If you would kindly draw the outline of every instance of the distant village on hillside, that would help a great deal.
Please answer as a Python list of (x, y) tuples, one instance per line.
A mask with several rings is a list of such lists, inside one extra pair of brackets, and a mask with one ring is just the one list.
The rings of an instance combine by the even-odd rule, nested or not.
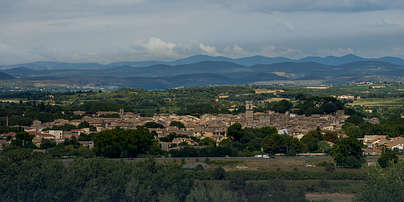
[[(263, 112), (254, 112), (252, 102), (245, 102), (246, 112), (237, 115), (227, 114), (219, 114), (217, 115), (207, 114), (197, 117), (188, 115), (182, 116), (171, 114), (157, 114), (152, 117), (142, 117), (131, 112), (126, 112), (122, 109), (118, 112), (98, 112), (90, 117), (83, 111), (75, 111), (74, 115), (81, 115), (82, 119), (70, 120), (59, 119), (52, 122), (42, 123), (36, 120), (30, 127), (24, 127), (25, 131), (34, 136), (33, 143), (39, 148), (41, 143), (44, 139), (62, 143), (67, 139), (74, 137), (78, 140), (81, 134), (85, 134), (96, 133), (116, 128), (127, 129), (135, 129), (139, 126), (143, 126), (149, 123), (156, 123), (149, 128), (150, 132), (154, 133), (161, 146), (162, 150), (167, 151), (174, 149), (178, 149), (182, 145), (199, 146), (195, 139), (196, 138), (200, 139), (209, 138), (219, 144), (222, 140), (227, 139), (227, 128), (233, 124), (239, 123), (244, 127), (252, 128), (273, 127), (277, 129), (279, 134), (292, 136), (300, 139), (310, 131), (319, 129), (323, 132), (328, 131), (339, 132), (345, 121), (349, 116), (344, 114), (344, 110), (339, 110), (335, 114), (325, 115), (314, 114), (310, 116), (300, 115), (288, 112), (282, 114), (271, 111)], [(404, 147), (404, 138), (400, 137), (389, 140), (387, 136), (379, 135), (366, 135), (365, 138), (361, 139), (368, 148), (363, 150), (366, 155), (377, 155), (381, 153), (381, 146), (386, 146), (391, 149), (398, 149), (402, 150)], [(91, 128), (86, 128), (66, 130), (58, 130), (53, 128), (67, 124), (77, 126), (83, 122), (87, 123)], [(1, 134), (1, 144), (10, 144), (11, 140), (17, 135), (14, 131), (6, 134)], [(81, 145), (91, 148), (94, 147), (93, 141), (80, 141)], [(175, 134), (171, 141), (165, 142), (160, 141), (161, 138), (166, 137)], [(370, 122), (376, 122), (379, 120), (367, 120)], [(181, 127), (173, 123), (180, 123)], [(328, 142), (331, 146), (334, 143)], [(339, 134), (341, 137), (345, 134)]]

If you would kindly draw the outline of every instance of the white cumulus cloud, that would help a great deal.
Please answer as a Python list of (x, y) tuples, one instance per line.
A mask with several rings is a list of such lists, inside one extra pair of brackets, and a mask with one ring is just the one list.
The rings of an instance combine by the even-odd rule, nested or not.
[(205, 45), (201, 43), (199, 46), (200, 49), (207, 54), (213, 56), (218, 56), (218, 54), (215, 46), (213, 46)]
[(163, 41), (162, 39), (156, 37), (152, 37), (147, 41), (146, 42), (142, 41), (137, 43), (139, 46), (143, 48), (145, 54), (159, 58), (165, 58), (178, 57), (178, 55), (175, 51), (175, 49), (177, 45), (175, 43)]

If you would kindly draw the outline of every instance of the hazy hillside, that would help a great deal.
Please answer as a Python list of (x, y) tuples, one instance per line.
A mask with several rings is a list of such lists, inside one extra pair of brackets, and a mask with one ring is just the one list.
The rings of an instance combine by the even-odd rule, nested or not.
[(302, 63), (313, 62), (328, 65), (336, 66), (356, 62), (368, 61), (383, 62), (404, 66), (404, 60), (400, 58), (394, 57), (370, 58), (364, 58), (351, 54), (339, 57), (334, 56), (320, 57), (314, 57), (312, 56), (299, 59), (294, 59), (282, 57), (276, 57), (254, 56), (234, 59), (232, 58), (217, 56), (197, 55), (181, 59), (169, 61), (126, 61), (116, 62), (104, 65), (105, 64), (91, 63), (75, 63), (53, 62), (37, 62), (21, 64), (0, 66), (0, 69), (9, 69), (22, 67), (26, 67), (35, 70), (61, 70), (74, 69), (87, 70), (104, 69), (127, 66), (136, 67), (146, 67), (156, 65), (168, 65), (173, 66), (191, 64), (205, 62), (229, 62), (240, 65), (247, 66), (252, 66), (260, 64), (271, 64), (291, 62), (298, 63)]
[(5, 80), (14, 79), (14, 77), (6, 73), (2, 72), (0, 72), (0, 80)]

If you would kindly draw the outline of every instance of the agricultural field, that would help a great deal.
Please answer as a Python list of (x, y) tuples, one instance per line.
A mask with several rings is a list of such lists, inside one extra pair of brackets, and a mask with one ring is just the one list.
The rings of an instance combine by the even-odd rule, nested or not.
[(356, 100), (352, 103), (348, 105), (350, 105), (354, 106), (371, 107), (394, 107), (403, 106), (404, 104), (404, 98), (361, 98), (363, 99)]

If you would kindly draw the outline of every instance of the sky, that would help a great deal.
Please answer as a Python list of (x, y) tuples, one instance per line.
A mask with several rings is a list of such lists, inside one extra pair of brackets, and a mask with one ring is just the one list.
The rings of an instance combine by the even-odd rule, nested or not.
[(234, 58), (258, 55), (277, 57), (301, 58), (307, 56), (319, 56), (355, 54), (365, 57), (395, 56), (404, 58), (404, 0), (398, 0), (190, 0), (0, 0), (0, 64), (16, 64), (36, 61), (91, 62), (107, 63), (120, 61), (171, 60), (201, 54), (216, 56), (225, 56)]

